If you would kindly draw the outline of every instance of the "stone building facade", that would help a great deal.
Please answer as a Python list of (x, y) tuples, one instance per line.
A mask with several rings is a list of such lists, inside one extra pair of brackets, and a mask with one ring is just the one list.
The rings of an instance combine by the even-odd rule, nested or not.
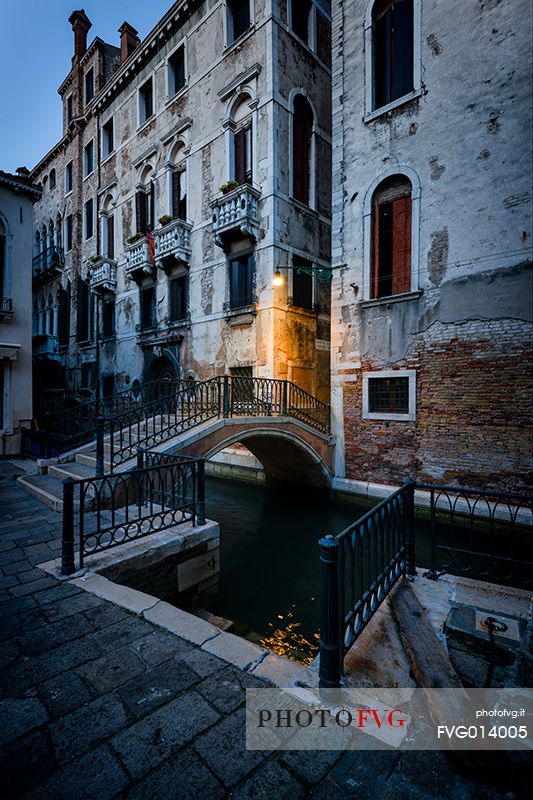
[[(109, 394), (132, 387), (134, 383), (170, 376), (198, 380), (229, 373), (289, 379), (324, 400), (329, 400), (329, 289), (303, 268), (330, 266), (331, 189), (331, 94), (329, 2), (287, 3), (282, 0), (177, 1), (141, 43), (133, 26), (123, 23), (119, 47), (96, 38), (87, 46), (90, 21), (82, 10), (71, 14), (75, 48), (71, 71), (59, 90), (64, 107), (64, 136), (34, 169), (31, 176), (43, 186), (43, 197), (35, 209), (34, 323), (36, 336), (48, 336), (46, 359), (36, 365), (37, 392), (64, 386), (68, 391)], [(278, 267), (285, 277), (282, 287), (272, 287), (273, 276)]]
[(332, 288), (332, 401), (336, 438), (336, 487), (362, 491), (367, 484), (398, 484), (409, 475), (427, 481), (521, 490), (531, 481), (531, 209), (530, 106), (530, 4), (524, 0), (514, 2), (438, 3), (427, 0), (366, 1), (338, 0), (333, 7), (333, 264), (346, 264), (335, 272)]
[(0, 171), (0, 457), (19, 453), (21, 449), (21, 429), (32, 425), (32, 329), (31, 296), (32, 244), (33, 233), (32, 216), (32, 206), (40, 198), (40, 190), (32, 184), (25, 168), (20, 168), (15, 175)]

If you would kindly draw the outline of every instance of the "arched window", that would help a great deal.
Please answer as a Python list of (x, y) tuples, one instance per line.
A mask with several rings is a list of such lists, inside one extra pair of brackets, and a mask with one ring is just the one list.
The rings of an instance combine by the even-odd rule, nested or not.
[(374, 108), (378, 109), (414, 91), (414, 17), (413, 0), (377, 0), (373, 7), (372, 14), (373, 42)]
[(56, 242), (57, 247), (60, 248), (62, 247), (62, 221), (61, 216), (59, 213), (56, 218), (55, 230)]
[(109, 194), (105, 199), (102, 207), (101, 220), (102, 252), (109, 259), (113, 260), (115, 256), (115, 231), (113, 207), (113, 197)]
[(410, 181), (405, 175), (394, 175), (383, 180), (374, 191), (372, 202), (372, 248), (371, 297), (378, 298), (409, 292), (411, 288), (412, 240), (412, 186)]
[(153, 168), (148, 165), (142, 170), (139, 183), (136, 194), (136, 232), (146, 234), (148, 230), (153, 231), (155, 227), (156, 211), (155, 183), (153, 179)]
[(49, 180), (50, 180), (49, 186), (50, 190), (54, 189), (56, 185), (56, 171), (54, 167), (50, 172), (50, 176)]
[(253, 136), (252, 113), (250, 106), (251, 97), (247, 94), (243, 94), (237, 99), (232, 108), (231, 119), (233, 126), (233, 137), (231, 165), (231, 179), (236, 181), (241, 185), (246, 183), (251, 184), (253, 180)]
[(174, 147), (171, 152), (170, 159), (169, 186), (169, 207), (170, 215), (175, 219), (187, 220), (187, 176), (185, 150), (184, 144), (180, 141)]
[(292, 194), (295, 199), (307, 205), (312, 205), (313, 183), (313, 135), (314, 119), (312, 109), (306, 98), (301, 95), (297, 95), (294, 100), (293, 109), (292, 144)]

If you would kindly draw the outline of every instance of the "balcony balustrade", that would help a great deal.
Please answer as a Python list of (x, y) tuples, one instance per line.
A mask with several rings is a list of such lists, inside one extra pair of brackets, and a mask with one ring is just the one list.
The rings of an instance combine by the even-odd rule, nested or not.
[(180, 219), (175, 219), (155, 232), (155, 251), (156, 263), (165, 271), (171, 267), (176, 261), (189, 264), (191, 254), (190, 235), (192, 224)]
[(44, 281), (49, 280), (60, 274), (65, 262), (63, 248), (55, 245), (52, 245), (33, 257), (33, 277), (34, 281)]
[(5, 297), (0, 297), (0, 321), (6, 322), (10, 321), (13, 315), (13, 302), (11, 298)]
[(145, 275), (153, 275), (155, 266), (150, 257), (148, 237), (144, 236), (131, 244), (125, 244), (126, 262), (126, 274), (130, 277), (137, 281)]
[(260, 192), (256, 189), (249, 185), (242, 185), (212, 202), (211, 206), (213, 211), (213, 231), (216, 244), (225, 249), (229, 240), (237, 238), (243, 235), (248, 236), (256, 241), (259, 229), (259, 204)]
[(34, 358), (51, 358), (55, 360), (60, 360), (59, 349), (59, 342), (58, 337), (53, 335), (37, 333), (33, 335), (32, 350)]
[(98, 293), (109, 292), (116, 293), (117, 277), (117, 263), (113, 260), (104, 257), (97, 262), (92, 270), (90, 280), (90, 289)]

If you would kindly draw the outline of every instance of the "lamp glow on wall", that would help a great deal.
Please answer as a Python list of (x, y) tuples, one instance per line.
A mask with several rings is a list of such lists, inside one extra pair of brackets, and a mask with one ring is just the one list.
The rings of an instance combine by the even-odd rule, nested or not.
[(332, 274), (333, 270), (342, 268), (347, 266), (347, 264), (340, 264), (330, 267), (322, 267), (314, 266), (304, 267), (300, 266), (296, 267), (285, 265), (277, 267), (273, 277), (272, 285), (275, 287), (281, 287), (284, 283), (284, 278), (279, 269), (295, 270), (298, 273), (305, 273), (316, 276), (317, 280), (322, 283), (330, 283), (332, 280)]

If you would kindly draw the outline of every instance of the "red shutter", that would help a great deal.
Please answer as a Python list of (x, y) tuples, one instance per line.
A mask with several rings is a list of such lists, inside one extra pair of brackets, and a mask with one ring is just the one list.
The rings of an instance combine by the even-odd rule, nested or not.
[(379, 207), (377, 203), (374, 202), (372, 214), (373, 236), (372, 270), (371, 282), (372, 284), (371, 297), (376, 299), (379, 295), (378, 291), (379, 283)]
[(398, 294), (410, 291), (411, 285), (411, 197), (404, 197), (393, 201), (393, 267), (392, 294)]
[(234, 156), (235, 160), (234, 169), (234, 179), (241, 184), (246, 182), (245, 146), (245, 131), (241, 130), (234, 135)]
[(114, 260), (114, 217), (110, 215), (107, 219), (107, 257)]

